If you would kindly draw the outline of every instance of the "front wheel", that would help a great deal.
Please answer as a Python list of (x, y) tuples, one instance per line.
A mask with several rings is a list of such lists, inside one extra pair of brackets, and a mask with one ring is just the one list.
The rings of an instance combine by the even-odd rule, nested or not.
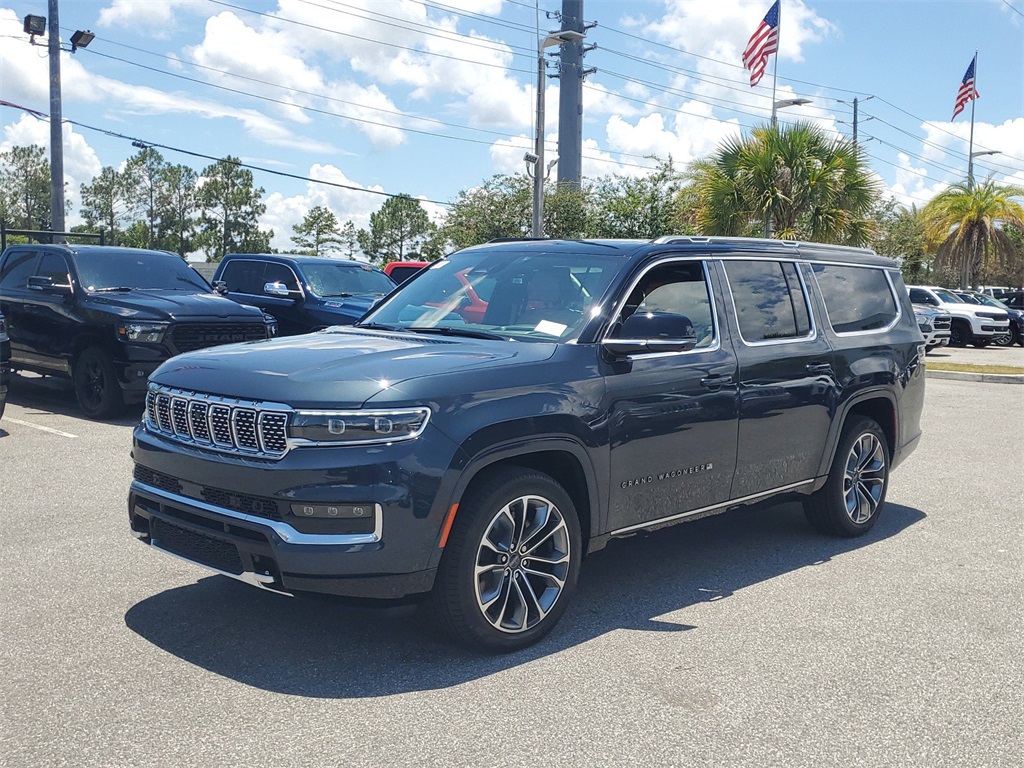
[(877, 520), (885, 499), (889, 475), (890, 459), (886, 436), (875, 420), (861, 416), (853, 416), (845, 424), (825, 486), (805, 500), (805, 511), (810, 522), (822, 532), (845, 537), (858, 537), (871, 529)]
[(551, 631), (564, 613), (576, 584), (581, 558), (581, 531), (575, 507), (565, 490), (546, 473), (512, 466), (475, 481), (461, 502), (439, 568), (431, 601), (440, 625), (457, 641), (499, 652), (510, 652), (532, 645)]
[(954, 321), (951, 327), (951, 334), (949, 342), (949, 346), (956, 347), (965, 347), (970, 339), (971, 335), (970, 331), (965, 322), (961, 321)]
[(75, 393), (80, 407), (87, 417), (94, 419), (105, 419), (116, 415), (124, 406), (123, 397), (112, 362), (103, 351), (95, 347), (91, 347), (84, 350), (76, 360), (73, 371), (73, 381)]

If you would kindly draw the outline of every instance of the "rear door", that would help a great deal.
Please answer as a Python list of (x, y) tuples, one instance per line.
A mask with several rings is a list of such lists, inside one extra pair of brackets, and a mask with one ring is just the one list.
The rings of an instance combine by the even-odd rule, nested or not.
[(30, 248), (7, 251), (4, 261), (0, 266), (0, 310), (6, 317), (12, 352), (12, 361), (33, 366), (38, 365), (34, 342), (31, 337), (35, 326), (33, 314), (36, 308), (38, 293), (28, 289), (28, 278), (35, 273), (35, 267), (38, 257), (38, 251)]
[(837, 393), (832, 349), (811, 311), (806, 285), (795, 260), (739, 257), (720, 260), (730, 295), (729, 321), (736, 335), (739, 364), (739, 414), (737, 464), (731, 495), (735, 500), (770, 491), (798, 487), (816, 478), (827, 440)]

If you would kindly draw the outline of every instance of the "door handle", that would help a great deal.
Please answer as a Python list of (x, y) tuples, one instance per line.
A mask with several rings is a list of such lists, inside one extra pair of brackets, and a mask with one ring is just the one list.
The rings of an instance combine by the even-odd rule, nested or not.
[(822, 364), (808, 364), (806, 367), (806, 372), (814, 374), (831, 374), (833, 371), (831, 364), (826, 363)]
[(705, 387), (711, 389), (716, 389), (733, 383), (733, 377), (730, 375), (712, 375), (705, 378), (701, 379), (700, 384)]

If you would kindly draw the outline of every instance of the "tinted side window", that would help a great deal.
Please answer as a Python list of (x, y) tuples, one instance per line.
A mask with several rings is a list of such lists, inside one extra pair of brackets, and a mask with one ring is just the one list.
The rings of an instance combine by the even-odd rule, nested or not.
[[(620, 317), (621, 322), (634, 313), (670, 314), (681, 316), (689, 321), (697, 340), (697, 347), (711, 346), (715, 338), (715, 331), (709, 291), (701, 262), (683, 262), (656, 266), (643, 275), (627, 299)], [(618, 337), (618, 329), (611, 336)]]
[[(296, 277), (290, 268), (284, 265), (275, 263), (267, 262), (264, 275), (264, 282), (278, 282), (282, 283), (291, 291), (298, 291), (299, 287)], [(263, 284), (258, 292), (262, 293)]]
[[(922, 289), (914, 288), (909, 289), (909, 294), (912, 302), (922, 304), (936, 304), (935, 300), (930, 295), (930, 294)], [(819, 279), (819, 285), (820, 283), (820, 277)]]
[(256, 295), (263, 293), (263, 282), (264, 262), (245, 260), (233, 260), (226, 265), (220, 279), (227, 284), (228, 291)]
[(70, 284), (68, 265), (64, 257), (59, 254), (47, 252), (43, 254), (38, 267), (36, 268), (35, 273), (37, 275), (51, 278), (52, 283), (66, 285)]
[(737, 320), (743, 340), (753, 342), (806, 337), (810, 332), (810, 317), (799, 279), (793, 264), (763, 260), (724, 261), (725, 268), (737, 315)]
[(33, 268), (36, 259), (37, 253), (33, 251), (17, 252), (8, 257), (0, 274), (0, 284), (5, 289), (27, 289), (27, 280), (34, 272)]
[(814, 264), (813, 268), (832, 327), (838, 333), (851, 333), (879, 329), (890, 325), (898, 316), (898, 308), (887, 278), (881, 269), (862, 267)]

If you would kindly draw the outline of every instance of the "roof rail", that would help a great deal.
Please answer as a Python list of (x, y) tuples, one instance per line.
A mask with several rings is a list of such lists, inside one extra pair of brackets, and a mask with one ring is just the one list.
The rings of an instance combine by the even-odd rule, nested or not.
[(788, 247), (794, 247), (798, 246), (798, 241), (768, 238), (756, 238), (721, 236), (698, 236), (694, 235), (676, 236), (669, 235), (656, 238), (649, 241), (653, 244), (677, 244), (681, 243), (700, 244), (743, 242), (782, 245)]
[(548, 240), (551, 238), (541, 237), (501, 237), (497, 238), (493, 238), (487, 241), (483, 244), (499, 243), (514, 242), (539, 241)]

